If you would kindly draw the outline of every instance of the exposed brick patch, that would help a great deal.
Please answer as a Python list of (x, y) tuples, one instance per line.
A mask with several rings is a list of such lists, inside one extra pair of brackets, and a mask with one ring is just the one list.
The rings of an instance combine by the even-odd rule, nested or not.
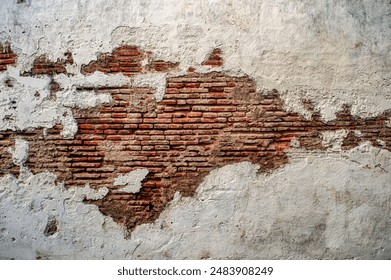
[[(257, 94), (254, 80), (248, 77), (234, 77), (219, 73), (200, 74), (191, 73), (185, 76), (168, 78), (164, 99), (158, 103), (154, 98), (154, 92), (148, 88), (85, 88), (81, 89), (111, 94), (114, 102), (91, 109), (73, 109), (74, 114), (80, 129), (73, 140), (63, 140), (60, 134), (62, 127), (58, 125), (46, 131), (45, 138), (42, 129), (29, 132), (19, 132), (17, 136), (30, 142), (29, 158), (26, 163), (32, 172), (52, 171), (58, 175), (58, 179), (68, 185), (83, 185), (88, 183), (93, 187), (109, 187), (109, 193), (102, 199), (85, 201), (97, 205), (102, 213), (111, 217), (131, 230), (137, 225), (154, 221), (178, 190), (184, 195), (191, 195), (202, 180), (211, 170), (230, 163), (249, 161), (259, 164), (263, 172), (280, 167), (288, 162), (286, 151), (292, 139), (298, 139), (303, 147), (309, 149), (326, 149), (322, 145), (321, 132), (331, 130), (361, 130), (361, 139), (371, 141), (374, 146), (378, 146), (377, 139), (384, 140), (386, 150), (391, 150), (391, 128), (384, 125), (391, 115), (391, 111), (375, 118), (364, 119), (352, 116), (348, 107), (339, 113), (335, 121), (323, 122), (318, 112), (313, 112), (311, 121), (295, 113), (286, 112), (277, 90)], [(136, 194), (124, 193), (112, 185), (117, 176), (141, 168), (147, 168), (149, 173), (143, 182), (141, 191)], [(6, 149), (14, 144), (13, 137), (17, 134), (9, 132), (0, 132), (0, 174), (11, 173), (18, 175), (19, 167), (14, 166)], [(343, 146), (353, 148), (359, 141), (350, 141), (349, 135)]]
[(97, 71), (105, 73), (123, 73), (124, 75), (131, 76), (138, 73), (142, 73), (142, 65), (141, 63), (144, 59), (146, 54), (137, 47), (135, 46), (123, 46), (116, 49), (111, 53), (107, 53), (99, 55), (97, 60), (92, 61), (87, 65), (83, 65), (81, 70), (83, 74), (91, 74)]
[(150, 71), (163, 72), (168, 72), (178, 67), (179, 63), (168, 62), (161, 60), (155, 60), (157, 61), (152, 61), (147, 65), (147, 69)]
[[(88, 65), (83, 65), (81, 69), (83, 74), (91, 74), (97, 71), (109, 74), (116, 74), (121, 73), (126, 76), (131, 76), (152, 71), (163, 72), (167, 72), (174, 69), (178, 66), (178, 63), (168, 62), (161, 60), (153, 60), (150, 52), (146, 52), (135, 46), (126, 45), (117, 48), (111, 53), (107, 53), (99, 55), (98, 59), (90, 62)], [(143, 65), (143, 61), (146, 61), (145, 65)]]
[(349, 131), (345, 139), (343, 141), (341, 146), (343, 150), (348, 150), (357, 146), (363, 142), (363, 139), (362, 139), (356, 135), (357, 134), (353, 131)]
[(221, 56), (222, 52), (220, 48), (215, 48), (212, 52), (202, 64), (202, 65), (206, 65), (214, 67), (218, 67), (223, 65), (224, 63), (224, 61), (222, 57)]
[(15, 65), (16, 61), (17, 55), (12, 51), (11, 46), (9, 43), (1, 44), (0, 42), (0, 72), (3, 71), (5, 71), (7, 69), (8, 65)]
[(51, 76), (57, 74), (67, 74), (66, 65), (67, 64), (73, 64), (73, 60), (71, 52), (67, 52), (63, 55), (67, 58), (63, 59), (59, 59), (55, 62), (49, 60), (46, 55), (42, 55), (38, 57), (34, 60), (32, 69), (27, 73), (24, 73), (24, 75), (47, 75)]

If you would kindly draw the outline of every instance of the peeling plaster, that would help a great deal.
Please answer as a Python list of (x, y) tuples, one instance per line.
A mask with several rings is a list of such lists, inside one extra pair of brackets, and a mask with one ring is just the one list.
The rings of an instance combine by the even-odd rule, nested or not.
[(333, 151), (341, 151), (341, 148), (343, 141), (347, 135), (347, 131), (343, 129), (339, 130), (333, 131), (328, 131), (322, 132), (322, 136), (323, 140), (322, 143), (326, 148), (330, 148)]
[(141, 182), (149, 172), (147, 169), (140, 169), (128, 173), (124, 175), (120, 175), (120, 176), (116, 178), (113, 185), (116, 186), (125, 186), (119, 190), (121, 190), (121, 191), (134, 194), (139, 192), (142, 186), (141, 187)]
[[(110, 95), (95, 94), (92, 92), (76, 92), (77, 80), (73, 79), (69, 79), (62, 74), (55, 78), (61, 85), (61, 90), (55, 94), (55, 99), (51, 98), (51, 94), (49, 89), (50, 83), (50, 78), (46, 77), (39, 78), (33, 77), (24, 77), (19, 75), (18, 68), (11, 67), (8, 71), (0, 74), (0, 112), (0, 130), (25, 130), (29, 128), (40, 128), (38, 127), (50, 128), (61, 122), (64, 126), (63, 134), (64, 138), (73, 138), (77, 130), (77, 125), (72, 115), (70, 108), (90, 108), (95, 107), (99, 104), (106, 103), (111, 101)], [(13, 80), (12, 87), (8, 87), (5, 82), (8, 78)]]

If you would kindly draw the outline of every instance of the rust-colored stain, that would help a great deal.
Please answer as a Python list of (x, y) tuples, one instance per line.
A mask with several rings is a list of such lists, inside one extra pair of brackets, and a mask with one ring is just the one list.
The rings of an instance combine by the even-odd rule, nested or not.
[[(391, 116), (390, 111), (375, 118), (364, 119), (352, 116), (348, 107), (338, 113), (336, 120), (323, 123), (318, 112), (313, 112), (311, 120), (307, 120), (298, 114), (286, 111), (277, 91), (257, 92), (254, 80), (249, 77), (235, 77), (219, 72), (205, 74), (191, 73), (178, 77), (167, 78), (164, 100), (155, 101), (153, 89), (139, 87), (81, 88), (77, 89), (111, 94), (113, 102), (90, 109), (72, 109), (80, 129), (73, 140), (63, 140), (60, 134), (62, 127), (58, 125), (44, 133), (42, 129), (19, 132), (6, 131), (0, 133), (0, 174), (11, 173), (17, 175), (20, 169), (12, 163), (11, 155), (6, 152), (7, 147), (13, 146), (15, 136), (28, 140), (30, 145), (29, 158), (26, 163), (31, 171), (35, 173), (46, 171), (54, 172), (67, 186), (82, 186), (87, 183), (94, 188), (109, 187), (109, 193), (102, 199), (85, 201), (98, 206), (100, 211), (131, 230), (137, 225), (154, 221), (177, 191), (185, 195), (191, 195), (206, 175), (215, 168), (235, 162), (248, 161), (259, 164), (263, 173), (282, 166), (288, 162), (286, 151), (293, 139), (297, 139), (303, 148), (323, 150), (321, 132), (341, 129), (362, 131), (360, 139), (349, 133), (343, 144), (343, 148), (351, 148), (368, 139), (375, 146), (379, 146), (377, 139), (383, 140), (385, 149), (391, 149), (391, 128), (384, 125)], [(141, 191), (136, 194), (125, 193), (112, 183), (119, 175), (142, 168), (148, 169), (149, 173), (143, 181)]]

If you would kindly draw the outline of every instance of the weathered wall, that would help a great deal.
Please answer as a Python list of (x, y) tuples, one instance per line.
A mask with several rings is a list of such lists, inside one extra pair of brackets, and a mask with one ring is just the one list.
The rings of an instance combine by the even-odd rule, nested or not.
[(57, 1), (13, 0), (1, 4), (0, 29), (0, 258), (66, 258), (196, 258), (332, 258), (391, 259), (391, 85), (391, 4), (387, 1), (206, 1)]

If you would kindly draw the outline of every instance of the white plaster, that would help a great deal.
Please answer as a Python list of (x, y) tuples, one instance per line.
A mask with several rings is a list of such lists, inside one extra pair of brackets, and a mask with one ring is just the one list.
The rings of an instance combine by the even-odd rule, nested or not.
[[(49, 93), (48, 87), (49, 83), (49, 78), (46, 77), (42, 78), (20, 77), (17, 69), (10, 66), (8, 71), (4, 73), (0, 73), (0, 130), (23, 130), (30, 127), (48, 127), (53, 126), (56, 115), (56, 111), (53, 103), (48, 99)], [(8, 87), (4, 82), (9, 79), (12, 81), (13, 87)]]
[(148, 73), (150, 74), (139, 75), (135, 76), (134, 79), (133, 85), (139, 87), (150, 87), (154, 89), (155, 89), (155, 99), (160, 102), (163, 98), (165, 93), (167, 75), (166, 74), (158, 73)]
[(385, 148), (386, 148), (387, 144), (386, 146), (386, 142), (380, 139), (376, 139), (376, 142), (381, 146)]
[[(226, 166), (212, 171), (198, 188), (194, 197), (183, 197), (178, 194), (155, 223), (138, 226), (130, 237), (110, 218), (103, 216), (96, 207), (82, 202), (87, 192), (89, 198), (103, 196), (107, 190), (98, 192), (85, 188), (65, 188), (54, 183), (56, 177), (49, 173), (31, 174), (22, 180), (9, 175), (0, 178), (0, 258), (96, 259), (121, 259), (125, 258), (156, 259), (244, 258), (277, 259), (325, 258), (388, 259), (391, 255), (391, 226), (389, 222), (390, 212), (391, 153), (365, 143), (354, 149), (340, 154), (310, 154), (272, 173), (258, 173), (259, 167), (247, 162)], [(51, 236), (45, 236), (44, 229), (49, 217), (55, 217), (58, 222), (58, 232)]]
[(330, 131), (326, 131), (322, 132), (321, 137), (322, 135), (322, 145), (327, 148), (328, 148), (332, 151), (341, 151), (341, 148), (343, 141), (346, 137), (348, 133), (349, 132), (344, 129), (339, 129), (341, 130)]
[(141, 182), (149, 172), (148, 169), (138, 169), (117, 177), (114, 182), (113, 186), (124, 186), (120, 190), (124, 192), (131, 193), (138, 193), (142, 187)]
[(73, 191), (78, 198), (93, 199), (91, 200), (101, 199), (108, 193), (108, 189), (105, 187), (97, 189), (98, 190), (92, 189), (87, 185), (87, 186), (75, 188)]
[(61, 136), (65, 139), (73, 139), (78, 130), (78, 127), (76, 122), (74, 118), (73, 119), (73, 114), (71, 110), (68, 108), (69, 109), (64, 109), (61, 119), (61, 122), (63, 126), (63, 130), (61, 132)]
[(359, 130), (354, 130), (355, 136), (360, 137), (362, 136), (362, 132)]
[(20, 139), (16, 138), (18, 139), (15, 139), (15, 147), (14, 149), (10, 148), (8, 148), (8, 152), (12, 154), (13, 163), (16, 165), (20, 166), (24, 165), (24, 164), (28, 157), (29, 146), (27, 141)]

